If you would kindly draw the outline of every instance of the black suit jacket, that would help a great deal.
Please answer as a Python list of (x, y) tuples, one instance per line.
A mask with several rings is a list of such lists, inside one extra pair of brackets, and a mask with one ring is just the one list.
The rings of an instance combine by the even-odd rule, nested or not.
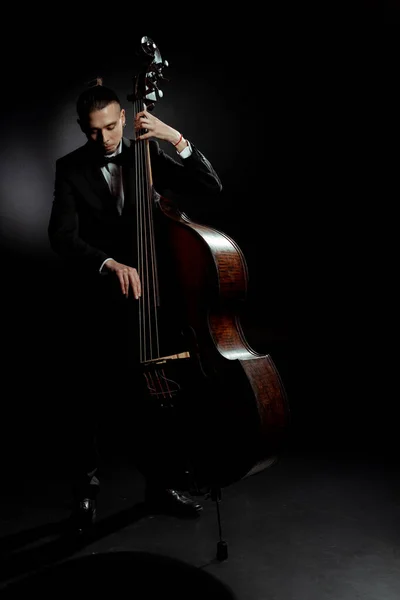
[[(52, 249), (68, 261), (76, 269), (97, 274), (103, 261), (110, 257), (125, 264), (135, 266), (136, 199), (137, 167), (138, 162), (142, 161), (143, 143), (140, 151), (135, 141), (123, 138), (122, 154), (124, 193), (124, 208), (121, 216), (118, 212), (114, 199), (102, 174), (98, 156), (92, 143), (88, 142), (83, 146), (57, 160), (53, 203), (48, 229), (49, 238)], [(156, 140), (150, 140), (149, 145), (153, 184), (152, 193), (154, 202), (158, 194), (167, 198), (179, 199), (178, 204), (181, 210), (190, 211), (190, 205), (198, 199), (214, 196), (222, 190), (222, 184), (213, 167), (200, 151), (192, 144), (193, 154), (185, 159), (173, 159), (161, 149)]]

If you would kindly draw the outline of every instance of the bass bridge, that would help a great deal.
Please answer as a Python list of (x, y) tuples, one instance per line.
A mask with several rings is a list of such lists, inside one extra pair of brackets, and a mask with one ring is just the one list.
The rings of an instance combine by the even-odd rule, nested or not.
[(160, 408), (170, 408), (174, 407), (177, 399), (181, 395), (184, 388), (187, 377), (188, 365), (190, 362), (190, 352), (182, 352), (182, 353), (161, 357), (147, 361), (142, 364), (142, 372), (144, 379), (144, 383), (147, 394)]

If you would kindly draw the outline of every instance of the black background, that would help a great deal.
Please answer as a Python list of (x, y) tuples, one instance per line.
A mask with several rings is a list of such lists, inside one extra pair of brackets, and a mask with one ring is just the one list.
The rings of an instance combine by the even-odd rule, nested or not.
[(349, 98), (349, 71), (338, 69), (337, 61), (343, 61), (342, 46), (323, 47), (324, 28), (310, 32), (305, 15), (291, 15), (284, 2), (279, 9), (270, 7), (264, 17), (252, 6), (215, 17), (215, 7), (184, 5), (175, 15), (169, 10), (164, 18), (154, 6), (117, 6), (107, 10), (91, 8), (85, 16), (78, 8), (53, 5), (48, 25), (43, 24), (37, 7), (31, 13), (9, 14), (5, 20), (16, 42), (3, 50), (1, 173), (2, 324), (2, 425), (5, 462), (19, 467), (45, 461), (61, 450), (63, 412), (69, 407), (60, 405), (52, 378), (59, 353), (54, 343), (60, 302), (58, 283), (59, 264), (49, 247), (46, 230), (52, 202), (55, 159), (85, 141), (76, 122), (75, 99), (88, 80), (98, 76), (118, 91), (128, 113), (128, 128), (132, 110), (124, 99), (131, 90), (132, 58), (142, 34), (152, 38), (169, 64), (163, 99), (157, 104), (154, 114), (180, 131), (203, 151), (220, 175), (224, 188), (220, 202), (207, 215), (208, 224), (232, 236), (243, 250), (249, 267), (248, 299), (241, 320), (249, 344), (260, 353), (270, 353), (281, 373), (291, 404), (295, 445), (318, 451), (387, 453), (388, 435), (374, 403), (367, 402), (359, 369), (358, 339), (353, 326), (354, 306), (349, 298), (345, 323), (337, 314), (347, 285), (338, 274), (345, 252), (336, 227), (345, 219), (343, 191), (336, 195), (343, 163), (338, 160), (336, 130), (339, 110), (338, 99)]

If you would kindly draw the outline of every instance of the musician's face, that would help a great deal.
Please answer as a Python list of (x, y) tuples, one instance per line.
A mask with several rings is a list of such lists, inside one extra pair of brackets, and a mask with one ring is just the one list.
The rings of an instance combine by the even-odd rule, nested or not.
[(89, 114), (87, 128), (85, 132), (88, 138), (100, 145), (106, 154), (115, 152), (120, 142), (123, 135), (123, 127), (126, 119), (124, 109), (121, 109), (119, 103), (113, 102), (101, 110), (97, 110)]

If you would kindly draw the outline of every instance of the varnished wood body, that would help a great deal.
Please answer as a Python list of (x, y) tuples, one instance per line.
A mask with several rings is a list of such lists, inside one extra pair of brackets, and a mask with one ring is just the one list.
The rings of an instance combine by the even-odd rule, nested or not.
[(165, 368), (171, 372), (170, 380), (179, 379), (180, 397), (177, 405), (185, 416), (183, 427), (187, 428), (187, 446), (190, 464), (199, 487), (226, 486), (268, 465), (282, 450), (288, 433), (289, 409), (284, 386), (271, 356), (257, 353), (247, 343), (240, 321), (240, 313), (246, 298), (248, 277), (246, 261), (239, 247), (229, 236), (212, 228), (195, 223), (169, 203), (161, 199), (156, 220), (157, 226), (156, 245), (158, 263), (162, 264), (160, 286), (160, 309), (165, 321), (176, 323), (179, 335), (170, 335), (165, 348), (166, 354), (188, 351), (190, 358), (182, 361), (165, 361)]

